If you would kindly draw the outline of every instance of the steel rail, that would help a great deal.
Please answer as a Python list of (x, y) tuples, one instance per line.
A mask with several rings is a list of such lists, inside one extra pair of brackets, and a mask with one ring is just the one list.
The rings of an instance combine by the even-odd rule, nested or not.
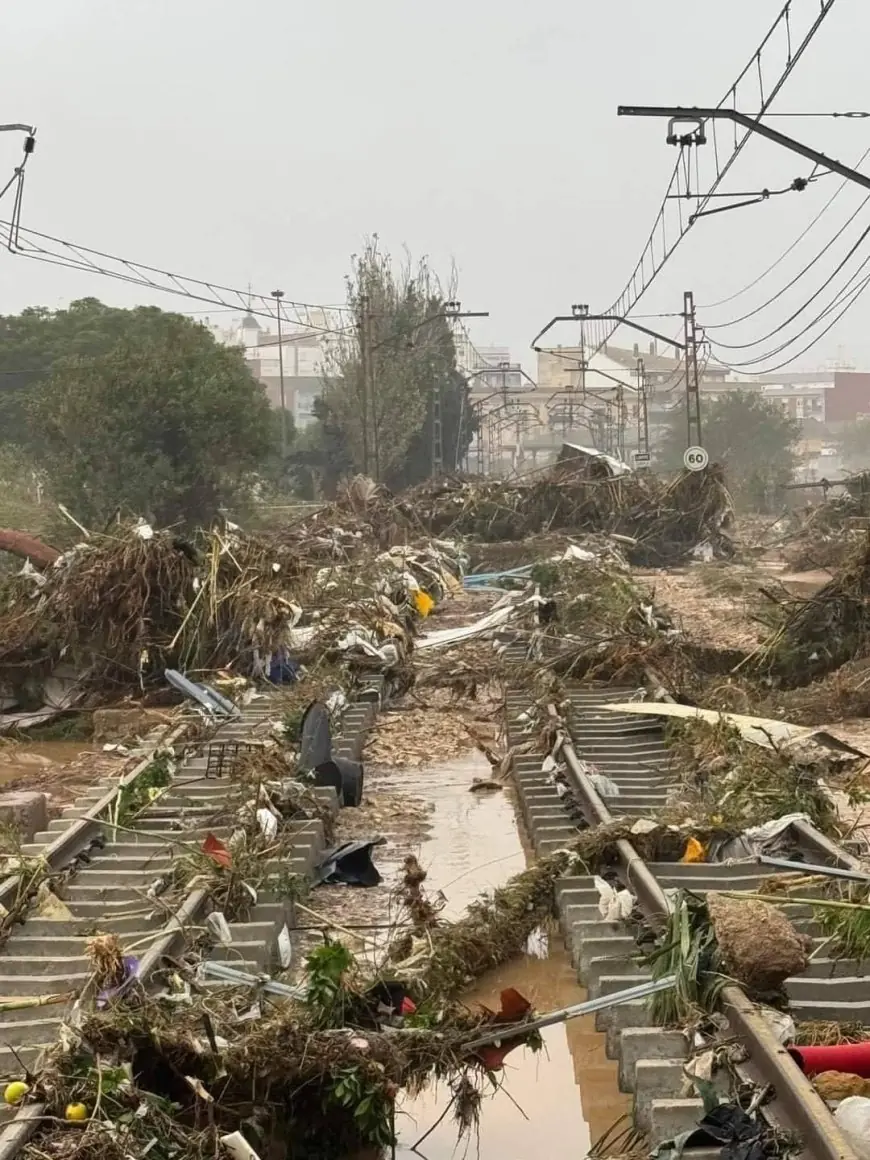
[[(821, 1096), (777, 1039), (764, 1018), (739, 985), (731, 983), (724, 987), (720, 996), (721, 1007), (737, 1037), (742, 1041), (764, 1081), (771, 1084), (788, 1121), (802, 1136), (807, 1154), (814, 1160), (858, 1160)], [(646, 917), (661, 930), (670, 909), (666, 894), (630, 841), (621, 838), (616, 844), (616, 852), (627, 884), (632, 887)], [(569, 733), (563, 732), (561, 750), (576, 796), (590, 824), (606, 824), (615, 820), (585, 771)], [(839, 860), (839, 864), (854, 869), (861, 864), (810, 826), (800, 823), (799, 836), (815, 849)], [(558, 712), (553, 704), (548, 708), (551, 716), (558, 719)], [(661, 684), (657, 681), (660, 694), (667, 695)]]

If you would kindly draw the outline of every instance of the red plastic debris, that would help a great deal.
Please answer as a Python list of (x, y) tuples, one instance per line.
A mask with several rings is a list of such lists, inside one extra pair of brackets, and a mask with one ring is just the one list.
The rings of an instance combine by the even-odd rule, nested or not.
[(223, 842), (216, 838), (213, 834), (209, 833), (204, 840), (200, 850), (209, 857), (218, 865), (225, 868), (230, 868), (232, 865), (232, 858), (229, 850)]

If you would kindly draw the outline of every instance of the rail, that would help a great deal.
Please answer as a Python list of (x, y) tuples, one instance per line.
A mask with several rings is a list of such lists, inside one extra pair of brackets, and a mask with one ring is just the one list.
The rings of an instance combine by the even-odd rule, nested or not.
[[(856, 1160), (855, 1154), (834, 1119), (827, 1105), (772, 1032), (764, 1018), (740, 986), (732, 983), (722, 989), (720, 1002), (732, 1028), (747, 1049), (750, 1058), (765, 1082), (771, 1084), (788, 1122), (803, 1138), (807, 1153), (814, 1160)], [(670, 909), (666, 894), (631, 842), (623, 839), (616, 843), (616, 851), (626, 884), (631, 886), (645, 915), (652, 924), (661, 927)], [(567, 732), (562, 739), (561, 750), (573, 789), (588, 822), (596, 825), (612, 822), (614, 817), (586, 773), (570, 736)], [(861, 868), (858, 861), (808, 824), (800, 822), (795, 825), (802, 842), (836, 864), (851, 869)], [(555, 706), (549, 706), (550, 716), (559, 717)], [(657, 681), (659, 695), (668, 695)]]
[[(72, 866), (103, 830), (112, 828), (112, 811), (121, 793), (136, 782), (150, 767), (157, 752), (174, 746), (186, 737), (193, 723), (192, 719), (171, 730), (127, 775), (121, 778), (79, 818), (74, 819), (42, 853), (52, 870), (58, 871)], [(198, 925), (208, 907), (209, 893), (200, 887), (194, 887), (179, 902), (175, 911), (163, 925), (154, 929), (150, 945), (140, 958), (136, 978), (146, 985), (168, 958), (175, 956), (192, 928)], [(382, 676), (373, 675), (365, 679), (354, 701), (345, 709), (340, 736), (335, 739), (334, 753), (360, 760), (366, 736), (388, 691)], [(17, 1110), (16, 1116), (0, 1128), (0, 1160), (14, 1160), (35, 1134), (46, 1116), (46, 1105), (32, 1102)], [(222, 725), (226, 724), (235, 729), (255, 728), (262, 718), (255, 714), (246, 721), (242, 718), (220, 723), (203, 741), (206, 745), (214, 740)], [(15, 874), (0, 884), (0, 898), (14, 898), (20, 877)], [(95, 985), (92, 977), (77, 994), (79, 1004), (90, 1002), (95, 996)], [(170, 786), (180, 792), (184, 782)], [(186, 832), (180, 829), (179, 838)]]

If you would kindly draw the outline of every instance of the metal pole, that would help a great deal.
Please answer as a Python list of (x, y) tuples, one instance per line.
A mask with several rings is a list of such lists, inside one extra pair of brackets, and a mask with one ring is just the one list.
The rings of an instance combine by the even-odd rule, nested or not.
[(359, 392), (362, 416), (362, 430), (361, 434), (362, 450), (362, 471), (364, 475), (368, 474), (369, 463), (368, 442), (368, 405), (368, 320), (369, 302), (368, 295), (363, 293), (359, 299), (358, 337), (360, 369), (360, 387)]
[(762, 121), (731, 108), (618, 106), (617, 116), (669, 118), (668, 143), (677, 145), (681, 140), (674, 131), (676, 122), (691, 123), (698, 126), (692, 144), (701, 145), (707, 143), (702, 124), (707, 120), (726, 119), (734, 122), (746, 130), (764, 137), (783, 147), (813, 162), (816, 166), (830, 171), (870, 190), (870, 176), (865, 175), (774, 129)]
[(278, 342), (279, 372), (281, 417), (281, 447), (282, 461), (286, 460), (288, 446), (287, 417), (286, 408), (284, 374), (282, 332), (281, 301), (284, 296), (283, 290), (273, 290), (272, 295), (276, 300), (277, 330)]
[(702, 445), (699, 383), (697, 357), (697, 336), (693, 295), (692, 291), (686, 291), (684, 296), (685, 351), (686, 369), (687, 447)]

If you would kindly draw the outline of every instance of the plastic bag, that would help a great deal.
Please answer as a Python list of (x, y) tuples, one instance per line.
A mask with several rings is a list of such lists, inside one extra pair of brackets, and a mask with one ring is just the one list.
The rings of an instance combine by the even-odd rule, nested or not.
[(852, 1096), (842, 1101), (834, 1113), (834, 1118), (850, 1143), (859, 1160), (870, 1160), (870, 1099), (859, 1096)]
[(594, 884), (599, 894), (599, 911), (603, 919), (607, 922), (614, 923), (628, 919), (632, 912), (635, 900), (630, 892), (623, 888), (618, 890), (601, 878), (595, 875)]
[(693, 837), (689, 837), (687, 841), (685, 850), (680, 862), (686, 864), (694, 864), (705, 862), (706, 850), (702, 843)]
[(599, 773), (592, 773), (590, 779), (597, 793), (602, 797), (618, 797), (620, 794), (619, 787), (609, 778)]

